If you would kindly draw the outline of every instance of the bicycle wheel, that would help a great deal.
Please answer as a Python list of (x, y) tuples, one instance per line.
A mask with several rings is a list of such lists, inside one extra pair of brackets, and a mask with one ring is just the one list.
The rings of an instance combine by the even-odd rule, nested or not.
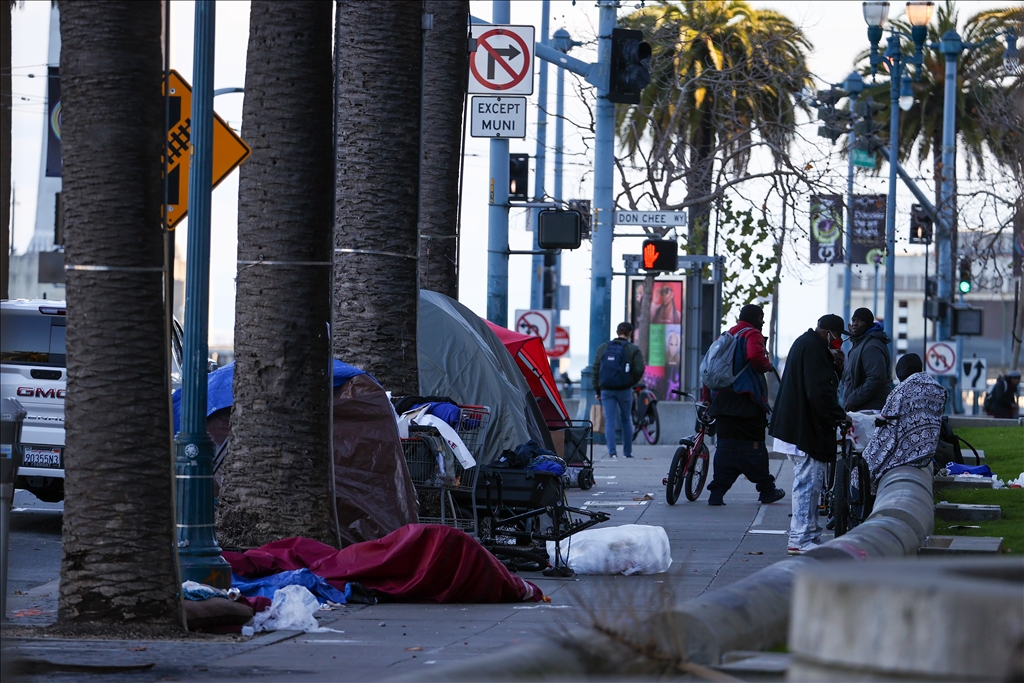
[(831, 504), (835, 535), (837, 538), (849, 531), (850, 479), (850, 472), (848, 462), (842, 457), (836, 463), (834, 483), (832, 490)]
[(685, 471), (689, 458), (689, 450), (687, 446), (680, 446), (676, 451), (673, 457), (667, 479), (666, 488), (666, 500), (670, 505), (674, 505), (678, 499), (680, 491), (682, 490), (685, 476)]
[(656, 405), (652, 403), (648, 410), (647, 423), (643, 425), (642, 430), (646, 439), (649, 444), (654, 445), (658, 443), (660, 435), (660, 420)]
[(708, 474), (710, 458), (709, 451), (705, 445), (701, 443), (701, 452), (694, 456), (685, 476), (685, 491), (687, 499), (692, 502), (698, 499), (704, 487)]
[(856, 495), (851, 489), (849, 522), (848, 527), (851, 529), (867, 519), (872, 510), (873, 500), (871, 493), (870, 472), (866, 461), (859, 456), (854, 467), (857, 474), (857, 486)]

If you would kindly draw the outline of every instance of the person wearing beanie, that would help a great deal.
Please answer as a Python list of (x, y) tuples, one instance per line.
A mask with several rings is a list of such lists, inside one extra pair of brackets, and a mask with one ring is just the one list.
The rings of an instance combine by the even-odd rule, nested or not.
[(885, 473), (898, 466), (907, 465), (924, 468), (933, 460), (938, 442), (942, 417), (947, 398), (947, 391), (923, 370), (923, 364), (920, 356), (914, 353), (907, 353), (900, 358), (896, 366), (896, 373), (900, 383), (889, 395), (882, 409), (878, 427), (862, 454), (869, 468), (872, 492)]
[(816, 329), (809, 329), (794, 342), (789, 352), (772, 416), (769, 432), (774, 438), (773, 451), (786, 455), (793, 465), (792, 510), (788, 554), (800, 555), (821, 543), (822, 526), (819, 521), (818, 508), (828, 464), (836, 462), (837, 450), (835, 427), (850, 420), (838, 402), (838, 378), (832, 351), (842, 345), (842, 335), (848, 335), (840, 316), (828, 314), (819, 318)]
[(1016, 419), (1019, 415), (1020, 411), (1017, 399), (1018, 389), (1021, 379), (1021, 373), (1013, 370), (997, 378), (996, 382), (986, 395), (984, 405), (985, 412), (991, 417)]
[(725, 505), (723, 497), (741, 474), (757, 487), (760, 503), (765, 504), (776, 502), (785, 496), (785, 491), (776, 487), (775, 479), (770, 472), (766, 441), (767, 416), (769, 412), (765, 374), (773, 369), (765, 347), (765, 338), (762, 334), (764, 315), (762, 307), (749, 303), (741, 308), (738, 323), (727, 332), (737, 338), (737, 348), (734, 356), (732, 373), (739, 373), (729, 389), (713, 392), (704, 387), (702, 397), (711, 400), (707, 415), (715, 419), (717, 438), (713, 464), (714, 476), (709, 488), (709, 505), (718, 506)]
[(632, 458), (632, 448), (633, 428), (631, 415), (633, 386), (642, 380), (646, 368), (642, 352), (638, 346), (631, 342), (634, 327), (628, 322), (622, 322), (616, 327), (617, 338), (599, 345), (592, 367), (596, 395), (604, 410), (606, 443), (609, 459), (617, 459), (616, 446), (616, 430), (620, 423), (625, 458)]
[(892, 387), (892, 374), (889, 345), (891, 341), (880, 323), (875, 322), (872, 311), (862, 307), (854, 311), (849, 324), (852, 346), (847, 356), (842, 375), (841, 389), (842, 405), (849, 412), (864, 410), (881, 410)]

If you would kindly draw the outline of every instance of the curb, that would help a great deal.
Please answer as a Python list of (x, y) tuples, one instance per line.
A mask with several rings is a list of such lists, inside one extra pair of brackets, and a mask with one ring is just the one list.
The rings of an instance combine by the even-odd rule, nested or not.
[[(787, 642), (790, 608), (796, 571), (830, 561), (848, 562), (915, 555), (925, 537), (934, 529), (934, 512), (932, 502), (931, 470), (902, 466), (885, 474), (878, 485), (876, 507), (866, 521), (840, 538), (828, 542), (800, 557), (784, 560), (764, 568), (732, 584), (681, 604), (678, 608), (648, 617), (643, 632), (625, 633), (625, 637), (674, 657), (681, 652), (691, 663), (719, 665), (723, 653), (734, 650), (760, 650)], [(395, 680), (450, 681), (506, 680), (551, 680), (593, 674), (649, 674), (637, 652), (624, 644), (590, 630), (581, 629), (567, 633), (563, 641), (533, 644), (437, 670), (426, 676), (424, 671)]]

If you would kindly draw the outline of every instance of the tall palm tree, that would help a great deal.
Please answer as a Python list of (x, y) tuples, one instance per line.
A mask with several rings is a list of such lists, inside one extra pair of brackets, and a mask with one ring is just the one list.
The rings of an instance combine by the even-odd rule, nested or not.
[(10, 260), (9, 244), (10, 240), (11, 176), (12, 94), (11, 66), (12, 62), (12, 16), (15, 5), (14, 0), (7, 0), (0, 12), (0, 149), (0, 202), (0, 299), (9, 299), (9, 282)]
[(422, 151), (419, 196), (420, 287), (442, 293), (453, 298), (458, 298), (458, 225), (460, 168), (463, 136), (464, 107), (467, 81), (462, 75), (468, 75), (468, 34), (469, 0), (424, 0), (424, 12), (433, 16), (433, 28), (425, 32), (422, 93), (422, 118), (430, 124), (422, 126)]
[(119, 0), (105, 3), (63, 3), (60, 16), (63, 123), (63, 196), (66, 219), (67, 308), (66, 493), (63, 520), (63, 548), (58, 619), (65, 624), (120, 624), (130, 622), (167, 627), (183, 627), (176, 549), (167, 355), (163, 299), (163, 256), (161, 231), (163, 110), (160, 2)]
[(251, 3), (243, 119), (245, 137), (253, 154), (240, 169), (234, 387), (230, 442), (222, 467), (218, 536), (225, 545), (253, 547), (288, 536), (305, 536), (336, 545), (338, 541), (334, 520), (333, 476), (330, 431), (330, 273), (332, 221), (332, 73), (331, 4), (322, 0), (295, 0), (286, 3), (258, 0)]
[[(728, 172), (736, 182), (744, 177), (755, 146), (767, 146), (777, 163), (783, 163), (795, 134), (796, 94), (811, 84), (806, 58), (811, 45), (800, 28), (778, 11), (754, 8), (742, 0), (689, 1), (676, 4), (668, 2), (646, 6), (629, 15), (622, 23), (643, 31), (653, 50), (651, 85), (644, 90), (640, 104), (618, 107), (617, 124), (620, 143), (630, 157), (644, 155), (649, 179), (645, 189), (659, 209), (690, 207), (690, 248), (707, 253), (706, 233), (713, 200), (722, 194), (722, 183), (715, 180), (717, 165), (720, 174)], [(670, 196), (675, 181), (686, 181), (686, 195), (682, 203)]]
[(422, 47), (422, 0), (392, 0), (382, 3), (338, 2), (335, 27), (337, 127), (332, 346), (336, 357), (365, 369), (394, 394), (415, 394), (418, 388), (416, 331), (418, 300), (418, 216), (420, 107)]

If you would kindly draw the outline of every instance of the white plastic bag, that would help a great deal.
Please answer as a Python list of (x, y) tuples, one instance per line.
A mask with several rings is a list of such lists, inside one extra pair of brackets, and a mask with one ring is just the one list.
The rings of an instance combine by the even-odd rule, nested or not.
[[(621, 526), (590, 529), (579, 532), (560, 544), (563, 557), (570, 568), (578, 574), (588, 575), (621, 574), (627, 575), (665, 573), (672, 564), (669, 539), (663, 527), (630, 524)], [(555, 543), (547, 542), (547, 550), (550, 562), (554, 562)]]
[(275, 591), (270, 607), (254, 615), (253, 624), (255, 632), (284, 630), (305, 631), (316, 631), (319, 627), (314, 615), (321, 607), (317, 599), (305, 586), (295, 585), (289, 585)]
[(853, 425), (850, 435), (853, 440), (853, 452), (862, 452), (866, 447), (872, 438), (876, 430), (875, 421), (882, 413), (877, 410), (866, 410), (864, 411), (856, 411), (848, 413), (852, 419)]

